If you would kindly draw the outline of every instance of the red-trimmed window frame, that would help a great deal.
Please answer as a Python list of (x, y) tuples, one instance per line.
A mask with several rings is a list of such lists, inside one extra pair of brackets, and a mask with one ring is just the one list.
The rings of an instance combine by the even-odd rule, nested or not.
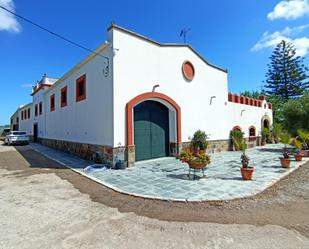
[(35, 115), (37, 118), (38, 114), (38, 106), (39, 105), (35, 104)]
[[(78, 102), (86, 99), (86, 74), (83, 75), (76, 80), (76, 102)], [(81, 84), (84, 84), (84, 93), (83, 95), (79, 95), (80, 89)]]
[[(67, 106), (67, 86), (66, 86), (62, 88), (61, 91), (60, 100), (60, 104), (61, 108)], [(64, 102), (63, 95), (64, 93), (65, 95), (65, 100)]]
[(50, 112), (56, 111), (55, 110), (55, 94), (52, 94), (50, 97)]
[[(254, 126), (250, 126), (249, 129), (249, 137), (255, 137), (256, 135), (256, 128)], [(251, 130), (254, 130), (254, 134), (252, 136), (251, 134)]]
[(42, 103), (42, 102), (43, 101), (39, 102), (39, 115), (42, 115), (43, 110)]

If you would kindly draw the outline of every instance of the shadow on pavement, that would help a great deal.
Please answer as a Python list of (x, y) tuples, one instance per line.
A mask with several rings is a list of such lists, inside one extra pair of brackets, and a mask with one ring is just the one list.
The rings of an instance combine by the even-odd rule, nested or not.
[(29, 167), (33, 168), (44, 169), (62, 169), (66, 168), (66, 167), (46, 157), (35, 151), (30, 147), (27, 145), (22, 145), (16, 146), (18, 145), (14, 146), (14, 147), (19, 154), (29, 163)]

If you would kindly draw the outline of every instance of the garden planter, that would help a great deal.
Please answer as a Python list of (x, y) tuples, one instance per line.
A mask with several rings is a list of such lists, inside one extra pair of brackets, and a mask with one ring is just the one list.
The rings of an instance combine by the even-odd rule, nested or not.
[(295, 160), (298, 161), (302, 161), (302, 157), (303, 157), (301, 153), (298, 153), (294, 155)]
[(281, 164), (282, 167), (285, 168), (289, 168), (290, 166), (290, 161), (292, 160), (285, 158), (280, 158)]
[(241, 170), (241, 172), (243, 180), (252, 180), (253, 173), (254, 169), (254, 167), (245, 167), (247, 168), (242, 167)]
[(202, 169), (206, 167), (207, 165), (207, 163), (203, 163), (191, 161), (189, 162), (187, 162), (190, 168), (195, 169)]

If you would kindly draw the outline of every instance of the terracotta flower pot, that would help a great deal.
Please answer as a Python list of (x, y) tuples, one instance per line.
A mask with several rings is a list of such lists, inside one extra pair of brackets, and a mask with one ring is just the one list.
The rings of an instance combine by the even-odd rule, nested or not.
[(294, 155), (295, 160), (298, 161), (302, 161), (302, 157), (303, 157), (301, 153), (298, 153)]
[(202, 163), (193, 161), (189, 161), (188, 164), (190, 168), (195, 169), (202, 169), (206, 167), (207, 165), (207, 163)]
[(241, 172), (243, 180), (252, 180), (253, 173), (254, 169), (254, 167), (245, 167), (247, 168), (242, 167), (241, 170)]
[(289, 168), (290, 166), (290, 164), (291, 160), (286, 158), (280, 158), (281, 164), (282, 167), (285, 168)]

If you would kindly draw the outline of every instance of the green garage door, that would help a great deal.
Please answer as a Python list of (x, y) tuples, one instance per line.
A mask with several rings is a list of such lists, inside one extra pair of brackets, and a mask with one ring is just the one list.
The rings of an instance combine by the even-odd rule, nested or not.
[(137, 105), (134, 109), (134, 133), (135, 155), (135, 160), (137, 161), (155, 158), (163, 157), (168, 155), (169, 145), (169, 115), (168, 108), (162, 104), (158, 102), (154, 101), (145, 101)]

